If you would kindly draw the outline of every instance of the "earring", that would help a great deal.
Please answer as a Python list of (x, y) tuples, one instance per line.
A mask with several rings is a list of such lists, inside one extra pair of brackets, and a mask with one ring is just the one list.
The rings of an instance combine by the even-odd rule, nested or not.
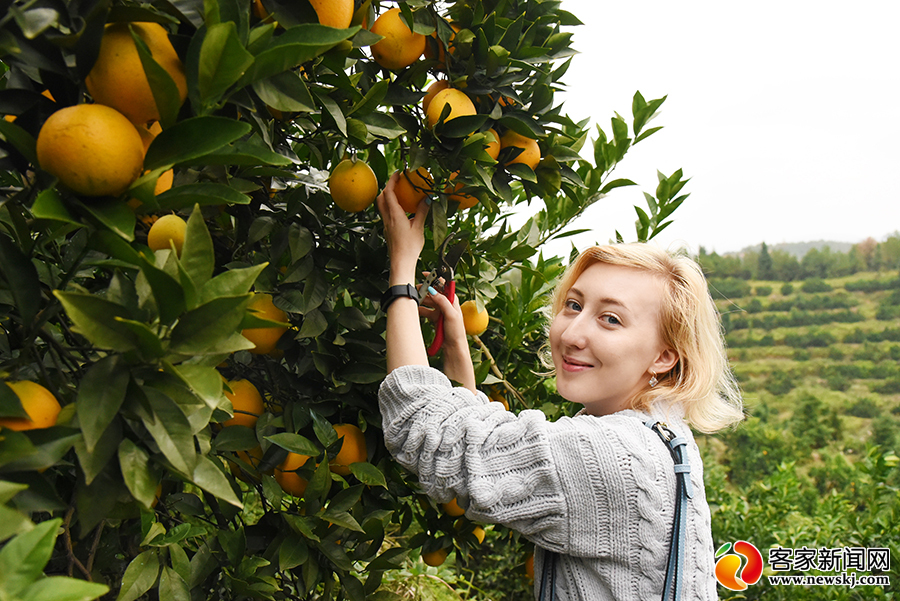
[(653, 374), (652, 375), (649, 381), (649, 384), (651, 388), (656, 386), (658, 384), (658, 380), (656, 376), (656, 374), (651, 372)]

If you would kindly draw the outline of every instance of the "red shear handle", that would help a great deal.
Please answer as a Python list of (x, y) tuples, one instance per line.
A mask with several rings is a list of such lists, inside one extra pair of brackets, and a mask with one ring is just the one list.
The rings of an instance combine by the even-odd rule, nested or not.
[[(440, 314), (436, 323), (436, 330), (435, 337), (432, 343), (427, 349), (428, 356), (435, 356), (440, 349), (444, 340), (444, 315)], [(451, 279), (445, 286), (442, 292), (449, 300), (452, 304), (455, 297), (455, 282)]]

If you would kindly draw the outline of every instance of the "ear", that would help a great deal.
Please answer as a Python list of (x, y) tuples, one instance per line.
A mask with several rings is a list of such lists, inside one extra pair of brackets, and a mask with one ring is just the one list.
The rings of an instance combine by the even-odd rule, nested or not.
[(679, 356), (677, 352), (673, 349), (666, 347), (660, 353), (654, 362), (651, 366), (649, 371), (651, 371), (661, 375), (666, 373), (673, 369), (678, 362)]

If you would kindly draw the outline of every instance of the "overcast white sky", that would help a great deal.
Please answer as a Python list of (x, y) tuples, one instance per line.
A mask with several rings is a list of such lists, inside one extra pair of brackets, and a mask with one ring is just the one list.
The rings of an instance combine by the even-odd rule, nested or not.
[[(631, 123), (631, 98), (637, 89), (648, 99), (669, 95), (654, 124), (665, 128), (634, 148), (615, 172), (615, 177), (627, 177), (649, 192), (655, 191), (657, 168), (667, 174), (681, 167), (691, 179), (686, 188), (692, 195), (676, 213), (675, 223), (656, 239), (664, 246), (685, 246), (727, 252), (764, 241), (770, 244), (824, 239), (855, 242), (870, 236), (880, 239), (900, 228), (900, 33), (900, 2), (884, 0), (859, 2), (760, 0), (750, 3), (721, 0), (630, 0), (622, 2), (563, 0), (562, 6), (586, 23), (573, 29), (573, 46), (580, 51), (566, 77), (565, 111), (575, 120), (588, 118), (610, 132), (609, 119), (616, 110)], [(575, 239), (578, 246), (610, 240), (617, 228), (629, 240), (634, 240), (634, 204), (645, 206), (640, 188), (617, 189), (580, 217), (575, 227), (592, 227), (594, 232)], [(567, 253), (569, 241), (546, 250), (553, 254)]]

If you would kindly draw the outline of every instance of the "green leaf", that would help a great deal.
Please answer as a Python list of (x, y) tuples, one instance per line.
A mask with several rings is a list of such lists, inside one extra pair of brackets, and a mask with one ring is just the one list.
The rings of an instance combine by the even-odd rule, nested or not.
[(359, 532), (365, 532), (356, 520), (346, 511), (334, 511), (329, 508), (319, 516), (323, 519), (334, 525), (351, 530)]
[(229, 480), (210, 458), (200, 455), (197, 459), (197, 464), (194, 470), (192, 480), (196, 485), (224, 501), (240, 509), (243, 505), (235, 493), (230, 484)]
[(67, 314), (74, 324), (74, 329), (99, 348), (110, 349), (121, 352), (126, 352), (135, 348), (135, 342), (133, 334), (128, 327), (119, 322), (115, 318), (131, 319), (132, 317), (125, 307), (91, 294), (63, 292), (58, 290), (53, 293), (61, 302)]
[(214, 446), (217, 451), (240, 451), (249, 450), (259, 445), (254, 428), (238, 425), (233, 425), (223, 428), (216, 436), (214, 442)]
[(115, 320), (130, 331), (134, 338), (135, 345), (142, 358), (149, 360), (157, 359), (165, 354), (165, 350), (162, 341), (154, 330), (144, 322), (129, 320), (118, 317)]
[(349, 468), (352, 474), (361, 482), (370, 486), (379, 486), (387, 488), (387, 484), (384, 474), (375, 466), (366, 462), (356, 462), (350, 464)]
[(232, 269), (219, 274), (205, 284), (200, 292), (200, 304), (207, 302), (219, 297), (246, 295), (267, 264), (263, 263), (252, 267)]
[(607, 183), (603, 187), (600, 191), (600, 194), (606, 194), (612, 190), (616, 188), (627, 186), (632, 186), (637, 184), (629, 179), (620, 178)]
[(214, 354), (219, 351), (221, 342), (236, 331), (240, 325), (252, 295), (248, 294), (236, 296), (216, 298), (183, 315), (171, 333), (170, 351), (188, 355)]
[(0, 271), (5, 279), (16, 306), (25, 326), (29, 329), (37, 313), (43, 306), (40, 284), (40, 279), (36, 268), (29, 257), (6, 235), (0, 234)]
[(291, 112), (313, 112), (317, 110), (312, 96), (306, 84), (300, 75), (292, 71), (286, 71), (270, 77), (253, 83), (253, 89), (266, 105), (277, 110)]
[(480, 129), (488, 120), (489, 116), (484, 114), (478, 114), (474, 115), (465, 115), (456, 117), (446, 122), (434, 124), (434, 133), (439, 137), (462, 138)]
[(315, 96), (329, 116), (330, 115), (339, 131), (346, 137), (347, 135), (347, 128), (346, 119), (339, 105), (327, 95), (317, 93)]
[(122, 578), (122, 584), (116, 601), (135, 601), (150, 589), (156, 583), (160, 570), (159, 559), (156, 550), (148, 550), (140, 554), (128, 565)]
[(305, 563), (308, 559), (309, 555), (308, 547), (302, 538), (297, 536), (286, 536), (283, 541), (279, 546), (278, 555), (278, 562), (280, 570), (285, 571), (290, 570)]
[(207, 29), (200, 49), (198, 83), (201, 105), (207, 110), (213, 108), (225, 92), (242, 77), (254, 62), (254, 58), (243, 46), (238, 37), (235, 22), (230, 21), (211, 25)]
[(159, 598), (168, 601), (191, 601), (191, 596), (187, 584), (181, 575), (168, 566), (163, 566), (160, 575), (158, 590)]
[(287, 432), (283, 432), (266, 437), (266, 439), (280, 447), (294, 453), (314, 457), (320, 454), (321, 450), (317, 445), (307, 438), (301, 435)]
[(181, 185), (170, 189), (157, 196), (156, 200), (160, 207), (161, 211), (175, 211), (198, 204), (202, 206), (214, 205), (233, 204), (245, 205), (250, 203), (250, 196), (242, 193), (227, 185), (209, 182), (211, 183), (198, 183)]
[(227, 145), (250, 132), (252, 125), (224, 117), (210, 116), (201, 116), (183, 120), (164, 130), (156, 137), (149, 147), (144, 163), (145, 169), (169, 168), (177, 164), (197, 160)]
[(182, 101), (177, 85), (167, 71), (156, 62), (145, 42), (135, 32), (132, 27), (128, 27), (135, 42), (138, 54), (160, 116), (160, 123), (164, 129), (170, 127), (176, 122)]
[(36, 139), (24, 129), (15, 123), (4, 120), (0, 120), (0, 138), (10, 144), (32, 165), (38, 165), (36, 150)]
[(80, 579), (61, 576), (53, 576), (37, 580), (23, 592), (22, 598), (31, 601), (89, 601), (105, 595), (109, 591), (109, 587), (102, 584), (84, 581)]
[(392, 140), (397, 138), (406, 133), (406, 128), (401, 125), (393, 115), (380, 112), (374, 112), (356, 117), (364, 123), (370, 135), (386, 140)]
[(297, 336), (299, 338), (314, 338), (322, 334), (328, 328), (328, 322), (322, 313), (317, 309), (306, 314)]
[(215, 258), (212, 240), (199, 207), (196, 206), (188, 219), (183, 248), (179, 261), (184, 270), (193, 283), (199, 287), (204, 285), (212, 276), (215, 266)]
[(76, 401), (76, 408), (86, 448), (89, 453), (93, 452), (95, 446), (116, 416), (124, 401), (130, 378), (130, 374), (119, 355), (109, 355), (93, 365), (84, 376), (79, 386)]
[(351, 363), (336, 373), (336, 378), (344, 382), (348, 382), (360, 384), (367, 384), (382, 381), (386, 375), (384, 366), (362, 363)]
[(78, 206), (116, 234), (129, 242), (134, 240), (134, 231), (136, 223), (136, 218), (134, 212), (127, 204), (116, 198), (96, 198), (88, 202), (74, 201)]
[(353, 569), (353, 564), (349, 557), (342, 547), (332, 542), (324, 540), (316, 544), (319, 549), (338, 570), (349, 571)]
[(90, 485), (93, 481), (103, 470), (117, 452), (118, 446), (122, 439), (122, 429), (119, 421), (113, 421), (105, 430), (94, 446), (93, 451), (88, 451), (83, 439), (75, 442), (74, 447), (86, 484)]
[(256, 136), (247, 140), (243, 140), (224, 146), (213, 152), (190, 162), (190, 164), (205, 165), (279, 166), (292, 165), (291, 159), (273, 151)]
[(268, 47), (255, 56), (255, 60), (252, 66), (236, 86), (241, 87), (292, 69), (318, 56), (342, 41), (351, 37), (359, 31), (360, 27), (356, 26), (346, 29), (336, 29), (316, 24), (301, 24), (286, 30), (282, 35), (273, 37)]
[(29, 417), (20, 400), (13, 390), (8, 386), (6, 382), (0, 382), (0, 417), (27, 418)]
[(156, 495), (156, 490), (159, 480), (157, 475), (149, 468), (149, 454), (129, 439), (125, 438), (121, 442), (118, 449), (119, 462), (124, 482), (134, 497), (140, 502), (149, 508)]
[(35, 218), (59, 221), (79, 226), (83, 225), (68, 209), (62, 201), (58, 191), (54, 188), (49, 188), (42, 191), (37, 197), (31, 209), (31, 211)]
[(43, 569), (51, 557), (58, 530), (63, 520), (58, 518), (39, 523), (29, 532), (18, 535), (5, 544), (0, 551), (0, 590), (5, 591), (5, 596), (11, 599), (23, 598), (18, 594), (34, 581), (43, 576)]
[(139, 411), (144, 426), (148, 431), (167, 460), (171, 463), (173, 468), (185, 475), (192, 474), (198, 458), (195, 449), (191, 425), (183, 412), (174, 400), (165, 394), (151, 387), (145, 386), (141, 388), (148, 401), (150, 412), (141, 407)]
[(347, 116), (359, 113), (358, 117), (374, 112), (383, 100), (387, 92), (390, 82), (385, 79), (377, 81), (368, 91), (362, 99), (358, 102), (348, 111)]

